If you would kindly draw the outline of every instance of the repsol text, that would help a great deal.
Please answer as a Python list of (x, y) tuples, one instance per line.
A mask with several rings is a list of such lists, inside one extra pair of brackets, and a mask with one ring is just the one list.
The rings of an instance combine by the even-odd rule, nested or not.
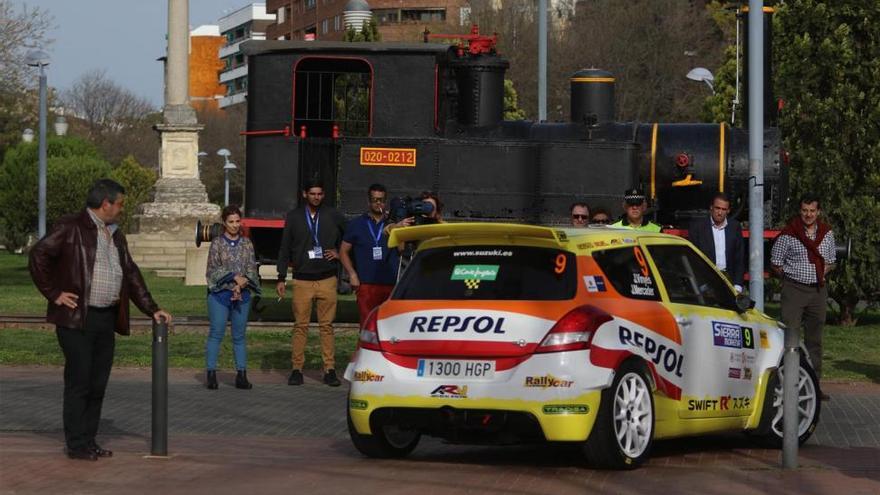
[(410, 333), (423, 332), (439, 332), (443, 333), (450, 332), (458, 333), (470, 331), (483, 334), (488, 333), (503, 334), (507, 331), (503, 328), (505, 317), (496, 318), (485, 316), (478, 317), (474, 316), (462, 317), (451, 315), (449, 316), (435, 316), (431, 317), (417, 316), (413, 318), (409, 331)]
[(620, 325), (619, 330), (619, 340), (622, 345), (636, 347), (642, 349), (651, 361), (656, 365), (661, 365), (667, 372), (672, 373), (679, 377), (682, 377), (683, 357), (678, 350), (669, 347), (662, 343), (659, 343), (650, 336), (638, 331)]

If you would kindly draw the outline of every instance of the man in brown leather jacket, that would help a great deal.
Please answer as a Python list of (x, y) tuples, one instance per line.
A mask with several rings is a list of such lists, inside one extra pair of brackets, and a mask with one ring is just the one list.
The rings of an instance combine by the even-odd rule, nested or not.
[(124, 236), (116, 224), (123, 209), (125, 189), (119, 184), (109, 179), (101, 179), (91, 186), (84, 211), (60, 218), (52, 227), (51, 231), (32, 248), (29, 267), (35, 285), (48, 301), (47, 321), (56, 324), (56, 335), (65, 357), (63, 417), (67, 456), (73, 459), (95, 460), (99, 457), (111, 457), (112, 452), (97, 445), (95, 439), (100, 419), (101, 407), (113, 360), (115, 341), (114, 331), (123, 335), (129, 335), (129, 300), (142, 311), (158, 321), (163, 317), (170, 323), (171, 315), (160, 309), (147, 289), (139, 269), (132, 259)]

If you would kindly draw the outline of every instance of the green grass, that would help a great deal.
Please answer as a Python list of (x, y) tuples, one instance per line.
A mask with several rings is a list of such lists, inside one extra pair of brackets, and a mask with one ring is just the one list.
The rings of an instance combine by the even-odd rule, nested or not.
[[(64, 360), (54, 331), (22, 329), (0, 329), (0, 365), (64, 365)], [(290, 358), (290, 331), (262, 331), (248, 333), (248, 369), (277, 370), (289, 370), (291, 365)], [(169, 367), (203, 369), (205, 364), (204, 357), (205, 336), (193, 333), (172, 334), (169, 338)], [(118, 366), (137, 367), (147, 367), (151, 366), (152, 336), (147, 333), (123, 337), (117, 336), (114, 364)], [(336, 367), (342, 371), (350, 359), (356, 343), (356, 334), (352, 332), (336, 334)], [(305, 369), (320, 369), (322, 365), (318, 334), (311, 334), (308, 339)], [(227, 333), (221, 348), (219, 365), (221, 369), (233, 369), (231, 339)]]
[[(880, 313), (874, 311), (861, 315), (859, 327), (826, 325), (824, 375), (828, 379), (880, 382)], [(4, 286), (0, 294), (0, 315), (44, 315), (46, 302), (33, 286), (26, 266), (27, 261), (25, 256), (0, 253), (0, 278)], [(64, 363), (53, 331), (4, 329), (0, 331), (0, 364), (15, 365), (59, 365)], [(145, 278), (156, 300), (174, 315), (205, 316), (205, 287), (186, 287), (179, 279), (159, 278), (145, 272)], [(248, 337), (249, 367), (264, 369), (290, 369), (290, 331), (251, 331)], [(169, 363), (171, 367), (200, 368), (204, 366), (204, 335), (181, 332), (170, 337)], [(145, 333), (117, 339), (116, 364), (120, 366), (150, 366), (152, 337)], [(279, 303), (270, 295), (252, 313), (252, 319), (291, 321), (289, 297)], [(355, 347), (355, 335), (340, 333), (337, 337), (337, 363), (341, 370)], [(353, 296), (340, 296), (336, 322), (357, 322), (357, 310)], [(307, 352), (307, 368), (320, 368), (320, 353), (317, 336), (312, 335)], [(232, 366), (231, 341), (226, 337), (221, 354), (221, 366), (228, 368)], [(779, 304), (768, 304), (765, 311), (776, 318), (779, 314)], [(274, 294), (274, 286), (265, 285), (266, 295)]]
[[(0, 279), (4, 288), (0, 293), (0, 315), (45, 315), (47, 301), (37, 290), (32, 283), (28, 269), (26, 256), (0, 252)], [(150, 271), (144, 269), (143, 274), (148, 287), (158, 304), (175, 316), (206, 316), (206, 288), (202, 286), (185, 286), (181, 278), (159, 278)], [(266, 297), (251, 311), (251, 320), (276, 321), (292, 321), (291, 288), (287, 289), (287, 297), (280, 302), (276, 299), (274, 283), (267, 283), (262, 287)], [(358, 311), (353, 294), (338, 297), (336, 322), (358, 322)], [(131, 315), (140, 315), (140, 311), (132, 305)]]

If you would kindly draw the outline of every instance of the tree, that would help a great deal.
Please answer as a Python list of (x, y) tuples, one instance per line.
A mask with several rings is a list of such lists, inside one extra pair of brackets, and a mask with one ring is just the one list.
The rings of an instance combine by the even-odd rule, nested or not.
[[(86, 194), (90, 185), (97, 179), (108, 176), (111, 167), (100, 156), (96, 148), (85, 140), (73, 137), (50, 137), (47, 141), (47, 222), (50, 226), (59, 216), (76, 211), (84, 207)], [(38, 218), (37, 178), (38, 142), (18, 144), (9, 148), (0, 167), (0, 226), (3, 230), (7, 249), (12, 251), (27, 245), (28, 238), (36, 229)]]
[(230, 159), (238, 168), (230, 174), (230, 202), (242, 205), (246, 167), (245, 138), (239, 134), (246, 129), (246, 105), (233, 105), (221, 110), (205, 108), (197, 110), (198, 120), (204, 127), (199, 136), (199, 146), (207, 155), (200, 159), (200, 177), (206, 188), (210, 201), (222, 205), (224, 197), (224, 161), (222, 157), (216, 155), (216, 151), (224, 148), (229, 150), (231, 154)]
[(96, 143), (110, 162), (119, 162), (128, 155), (132, 155), (140, 162), (154, 167), (158, 153), (159, 142), (151, 126), (160, 121), (161, 116), (146, 99), (139, 97), (108, 78), (104, 70), (95, 70), (82, 75), (62, 97), (62, 101), (66, 109), (72, 112), (70, 134), (80, 135)]
[(839, 0), (831, 3), (814, 0), (789, 0), (777, 10), (775, 38), (776, 93), (786, 102), (778, 120), (786, 148), (791, 154), (791, 213), (795, 212), (798, 197), (805, 192), (818, 192), (822, 198), (822, 210), (833, 227), (838, 240), (852, 239), (853, 256), (839, 267), (829, 282), (829, 296), (839, 305), (841, 323), (847, 325), (857, 324), (856, 304), (863, 300), (877, 302), (880, 297), (880, 140), (880, 35), (880, 11), (875, 3), (858, 0)]
[(503, 116), (504, 120), (523, 120), (525, 117), (525, 112), (519, 108), (518, 103), (517, 93), (514, 87), (513, 82), (509, 79), (504, 79), (504, 112)]
[(126, 189), (125, 200), (125, 206), (120, 224), (125, 232), (132, 232), (132, 219), (141, 204), (150, 200), (157, 177), (156, 172), (142, 166), (133, 156), (129, 155), (116, 167), (110, 172), (110, 178), (120, 183)]
[(0, 162), (8, 147), (20, 140), (23, 129), (29, 127), (36, 130), (38, 116), (36, 81), (32, 70), (26, 64), (26, 54), (35, 49), (46, 49), (51, 43), (46, 34), (52, 26), (52, 18), (47, 12), (39, 8), (29, 8), (24, 4), (19, 12), (11, 0), (0, 0)]
[(381, 41), (381, 35), (378, 30), (375, 20), (371, 18), (367, 24), (363, 25), (361, 31), (356, 31), (350, 24), (344, 35), (344, 41), (349, 42), (374, 42)]

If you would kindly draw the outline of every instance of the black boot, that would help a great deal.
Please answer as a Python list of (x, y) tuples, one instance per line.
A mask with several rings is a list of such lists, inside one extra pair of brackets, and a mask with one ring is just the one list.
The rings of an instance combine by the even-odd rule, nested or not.
[(207, 370), (206, 385), (207, 388), (213, 390), (218, 389), (218, 383), (216, 374), (216, 370)]
[(248, 381), (247, 377), (246, 370), (238, 370), (237, 373), (235, 383), (235, 387), (241, 389), (250, 389), (254, 386)]
[(218, 385), (217, 382), (217, 370), (208, 370), (208, 376), (205, 382), (205, 386), (208, 387), (208, 390), (217, 390)]

